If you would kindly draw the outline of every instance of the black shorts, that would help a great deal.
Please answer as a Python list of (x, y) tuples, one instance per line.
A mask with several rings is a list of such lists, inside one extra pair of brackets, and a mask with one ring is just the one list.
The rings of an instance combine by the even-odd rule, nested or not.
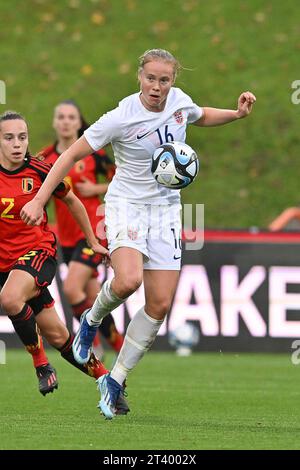
[(57, 264), (55, 257), (50, 256), (48, 252), (44, 250), (32, 250), (27, 253), (23, 256), (19, 258), (11, 270), (17, 269), (26, 271), (34, 277), (37, 287), (41, 288), (46, 287), (51, 284), (56, 272)]
[(98, 273), (97, 266), (101, 263), (102, 259), (102, 255), (100, 254), (94, 253), (92, 249), (88, 245), (85, 239), (81, 239), (83, 240), (78, 241), (74, 247), (62, 247), (63, 261), (68, 265), (71, 261), (75, 261), (81, 263), (90, 267), (93, 269), (93, 277), (98, 277)]
[(55, 259), (44, 250), (37, 250), (35, 251), (30, 251), (26, 254), (18, 259), (18, 260), (9, 272), (0, 272), (0, 287), (4, 285), (9, 275), (10, 271), (15, 270), (22, 270), (27, 272), (32, 275), (37, 286), (40, 290), (39, 294), (34, 298), (26, 302), (31, 306), (31, 307), (36, 315), (45, 308), (49, 308), (54, 305), (54, 301), (47, 287), (52, 281), (55, 275), (57, 263)]

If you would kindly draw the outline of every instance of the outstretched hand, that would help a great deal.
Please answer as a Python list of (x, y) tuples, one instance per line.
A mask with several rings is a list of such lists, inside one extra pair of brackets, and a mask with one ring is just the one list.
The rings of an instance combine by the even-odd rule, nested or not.
[(253, 105), (256, 101), (256, 98), (254, 94), (248, 91), (247, 92), (243, 92), (239, 97), (238, 102), (238, 108), (237, 113), (239, 118), (242, 118), (247, 116), (251, 113)]

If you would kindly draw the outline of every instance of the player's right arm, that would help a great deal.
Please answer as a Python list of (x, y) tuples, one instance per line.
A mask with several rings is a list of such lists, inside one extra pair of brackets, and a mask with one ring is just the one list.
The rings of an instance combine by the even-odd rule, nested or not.
[(40, 224), (43, 218), (43, 208), (51, 196), (53, 192), (58, 185), (68, 173), (72, 167), (77, 161), (90, 154), (93, 150), (88, 143), (85, 137), (83, 135), (63, 153), (53, 166), (35, 197), (23, 207), (20, 213), (22, 220), (29, 225), (36, 225)]
[(254, 102), (255, 103), (256, 99), (255, 95), (249, 91), (241, 93), (238, 99), (238, 106), (237, 110), (223, 109), (207, 107), (203, 107), (203, 113), (200, 119), (194, 122), (194, 125), (203, 127), (223, 125), (242, 118), (247, 117), (251, 113)]

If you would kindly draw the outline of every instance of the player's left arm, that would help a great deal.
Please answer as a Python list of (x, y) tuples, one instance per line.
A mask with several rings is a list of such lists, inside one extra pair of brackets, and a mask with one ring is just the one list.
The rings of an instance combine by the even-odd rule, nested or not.
[(241, 93), (238, 99), (238, 106), (237, 110), (223, 109), (207, 107), (203, 107), (203, 114), (200, 119), (192, 124), (203, 127), (214, 126), (222, 125), (248, 116), (251, 113), (254, 102), (255, 103), (256, 99), (255, 95), (249, 91)]
[(94, 233), (86, 210), (84, 206), (77, 196), (71, 191), (61, 199), (67, 206), (69, 210), (85, 235), (88, 243), (90, 247), (95, 253), (99, 253), (103, 255), (106, 259), (107, 262), (110, 258), (108, 250), (99, 243)]

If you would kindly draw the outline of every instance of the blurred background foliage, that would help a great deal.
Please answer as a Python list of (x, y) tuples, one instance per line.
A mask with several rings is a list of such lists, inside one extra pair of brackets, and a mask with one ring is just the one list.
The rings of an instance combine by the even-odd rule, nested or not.
[(190, 126), (187, 141), (200, 155), (201, 171), (196, 182), (182, 192), (183, 202), (205, 203), (205, 225), (212, 227), (246, 227), (252, 225), (266, 227), (270, 220), (287, 206), (300, 204), (298, 179), (300, 172), (299, 145), (300, 141), (299, 128), (300, 107), (291, 103), (292, 82), (300, 78), (299, 62), (300, 44), (300, 8), (295, 0), (241, 0), (153, 0), (149, 2), (140, 0), (11, 0), (0, 2), (0, 79), (6, 82), (6, 105), (0, 105), (0, 111), (15, 109), (25, 115), (30, 125), (31, 151), (35, 152), (53, 141), (53, 132), (51, 126), (53, 107), (61, 100), (71, 98), (77, 101), (87, 119), (92, 123), (104, 112), (116, 106), (121, 98), (138, 90), (136, 75), (138, 58), (146, 49), (159, 47), (170, 50), (180, 61), (185, 68), (177, 79), (177, 86), (182, 88), (200, 105), (235, 109), (239, 93), (249, 89), (257, 95), (257, 103), (252, 115), (245, 120), (217, 128), (200, 129)]

